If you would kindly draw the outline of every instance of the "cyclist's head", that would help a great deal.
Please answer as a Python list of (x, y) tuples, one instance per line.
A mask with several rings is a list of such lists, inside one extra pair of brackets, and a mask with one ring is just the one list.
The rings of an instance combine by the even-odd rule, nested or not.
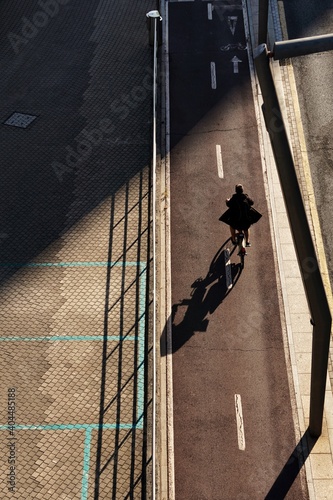
[(242, 184), (238, 184), (235, 186), (235, 190), (237, 194), (242, 194), (243, 192), (243, 188)]

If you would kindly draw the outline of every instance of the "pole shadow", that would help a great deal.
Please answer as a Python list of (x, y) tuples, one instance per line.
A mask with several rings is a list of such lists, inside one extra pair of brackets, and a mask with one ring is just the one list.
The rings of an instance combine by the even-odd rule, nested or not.
[(281, 471), (265, 498), (265, 500), (283, 500), (287, 495), (295, 480), (317, 441), (317, 439), (310, 436), (309, 429), (307, 429), (290, 456)]
[[(230, 263), (230, 257), (236, 251), (234, 246), (230, 252), (226, 246), (230, 238), (223, 243), (212, 260), (205, 278), (200, 277), (193, 282), (191, 286), (190, 298), (184, 298), (180, 303), (172, 305), (172, 313), (171, 317), (172, 327), (172, 352), (175, 352), (183, 346), (196, 332), (206, 332), (209, 322), (208, 316), (214, 313), (215, 311), (235, 286), (242, 272), (241, 264)], [(165, 328), (160, 339), (161, 356), (167, 355), (167, 344), (166, 340), (167, 332), (167, 328)], [(175, 324), (176, 314), (181, 306), (187, 307), (184, 317), (180, 323)]]

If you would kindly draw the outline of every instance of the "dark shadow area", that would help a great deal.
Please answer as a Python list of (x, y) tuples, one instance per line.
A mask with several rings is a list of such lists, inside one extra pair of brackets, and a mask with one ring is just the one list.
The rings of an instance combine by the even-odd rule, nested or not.
[[(0, 85), (1, 104), (0, 123), (0, 138), (3, 145), (1, 156), (0, 211), (0, 283), (5, 281), (19, 269), (47, 250), (47, 260), (63, 248), (67, 231), (108, 197), (112, 196), (149, 163), (151, 154), (150, 142), (152, 55), (145, 22), (145, 13), (153, 6), (148, 1), (128, 7), (124, 1), (121, 8), (117, 4), (110, 3), (110, 25), (107, 38), (93, 41), (97, 25), (94, 18), (100, 0), (72, 0), (68, 5), (60, 6), (57, 14), (26, 43), (17, 46), (17, 54), (7, 37), (9, 32), (20, 34), (22, 16), (32, 20), (36, 6), (34, 2), (0, 2), (0, 15), (4, 22), (0, 28), (0, 61), (4, 69)], [(215, 29), (202, 42), (194, 31), (194, 20), (200, 18), (208, 7), (201, 3), (169, 5), (173, 25), (183, 42), (170, 40), (170, 57), (174, 60), (170, 77), (171, 115), (178, 128), (173, 130), (171, 141), (173, 147), (206, 115), (218, 104), (222, 103), (232, 89), (249, 81), (246, 45), (241, 19), (236, 28), (237, 45), (228, 44), (230, 28), (227, 23), (227, 17), (236, 13), (242, 17), (241, 0), (234, 0), (231, 5), (216, 7), (222, 9), (218, 17), (211, 22)], [(231, 59), (241, 51), (243, 63), (240, 67), (237, 82), (219, 87), (209, 98), (201, 99), (201, 90), (207, 83), (202, 74), (202, 53), (217, 49), (220, 61), (228, 60), (228, 67), (232, 67)], [(4, 125), (4, 121), (14, 112), (30, 113), (38, 117), (26, 130)], [(195, 112), (186, 115), (172, 106), (175, 90)], [(181, 63), (188, 51), (198, 55), (191, 70), (185, 75)], [(133, 23), (131, 33), (122, 29), (122, 23)], [(98, 63), (104, 69), (94, 75), (92, 70)], [(227, 82), (223, 68), (217, 78)], [(181, 48), (182, 53), (175, 63), (174, 55)], [(105, 52), (104, 57), (98, 51)], [(184, 15), (179, 15), (180, 8)]]
[[(149, 164), (151, 156), (151, 64), (152, 52), (148, 42), (145, 14), (151, 7), (150, 0), (135, 4), (111, 2), (107, 7), (111, 22), (104, 36), (95, 34), (102, 32), (106, 21), (96, 15), (101, 0), (72, 0), (65, 5), (59, 5), (45, 27), (35, 28), (34, 36), (25, 39), (21, 33), (23, 16), (32, 23), (35, 14), (42, 10), (35, 1), (0, 1), (0, 14), (2, 21), (0, 29), (0, 61), (3, 69), (0, 85), (1, 104), (0, 123), (1, 154), (0, 195), (0, 283), (5, 281), (21, 267), (35, 259), (45, 249), (49, 259), (63, 248), (66, 232), (108, 197), (112, 196), (134, 176)], [(36, 120), (26, 129), (3, 124), (15, 112), (37, 115)], [(12, 46), (8, 33), (20, 36), (24, 43)], [(130, 33), (122, 29), (122, 18), (126, 26), (131, 23)], [(54, 253), (48, 248), (53, 244)]]
[(283, 500), (287, 495), (294, 482), (316, 443), (317, 439), (311, 437), (308, 428), (307, 430), (293, 451), (264, 500)]
[[(149, 163), (151, 154), (150, 141), (152, 57), (145, 22), (145, 13), (153, 6), (148, 1), (126, 7), (126, 3), (110, 5), (110, 25), (107, 39), (99, 38), (99, 44), (93, 41), (96, 28), (94, 16), (100, 0), (72, 0), (68, 5), (60, 6), (57, 14), (26, 43), (17, 46), (17, 54), (7, 37), (9, 32), (20, 34), (22, 16), (32, 20), (36, 7), (34, 2), (0, 2), (0, 15), (4, 21), (0, 30), (0, 59), (3, 69), (0, 90), (2, 96), (0, 120), (0, 138), (3, 145), (1, 156), (0, 211), (0, 283), (5, 281), (21, 267), (32, 261), (54, 243), (54, 253), (63, 248), (63, 239), (69, 229), (98, 206), (104, 199), (113, 195)], [(240, 0), (235, 0), (229, 5), (220, 7), (219, 17), (211, 21), (214, 28), (204, 42), (198, 38), (193, 28), (195, 19), (200, 19), (208, 7), (201, 3), (169, 5), (174, 29), (184, 42), (170, 40), (170, 57), (173, 62), (170, 78), (171, 114), (177, 128), (172, 131), (172, 148), (205, 116), (217, 105), (223, 103), (230, 91), (249, 82), (248, 59), (242, 25), (242, 6)], [(201, 90), (207, 83), (202, 73), (202, 53), (217, 49), (221, 67), (232, 67), (231, 58), (242, 52), (242, 61), (237, 80), (232, 83), (223, 72), (217, 78), (230, 83), (219, 87), (209, 98), (201, 99)], [(3, 124), (14, 111), (38, 116), (32, 125), (25, 130)], [(237, 44), (230, 46), (227, 17), (236, 13), (240, 18), (236, 31)], [(187, 115), (172, 105), (174, 91), (195, 111)], [(190, 72), (182, 71), (183, 60), (189, 51), (198, 55)], [(122, 23), (133, 23), (131, 33), (122, 30)], [(98, 62), (104, 70), (93, 75), (92, 69)], [(97, 48), (106, 52), (104, 58), (97, 54)], [(176, 61), (173, 55), (179, 52), (180, 46), (182, 54)], [(101, 127), (102, 120), (108, 120), (108, 126)]]
[[(169, 3), (169, 26), (173, 28), (169, 43), (170, 75), (170, 113), (172, 126), (171, 135), (171, 150), (187, 135), (191, 133), (192, 129), (216, 107), (227, 103), (230, 92), (239, 89), (239, 98), (245, 101), (247, 97), (242, 95), (241, 89), (245, 86), (250, 86), (250, 75), (248, 69), (248, 62), (247, 45), (244, 30), (242, 4), (240, 0), (213, 5), (216, 13), (211, 21), (203, 21), (207, 16), (207, 4), (198, 2)], [(212, 60), (216, 61), (216, 78), (218, 82), (223, 82), (223, 86), (219, 83), (213, 93), (207, 90), (211, 87), (209, 67)], [(233, 65), (232, 61), (234, 57), (240, 58), (242, 63), (238, 68), (237, 79), (233, 78)], [(238, 17), (231, 43), (229, 20), (230, 16)], [(197, 29), (201, 24), (206, 36), (198, 36)], [(223, 113), (221, 111), (220, 128), (224, 127)], [(192, 111), (184, 113), (184, 109)]]
[(321, 0), (321, 2), (313, 2), (309, 1), (304, 4), (304, 0), (278, 0), (282, 1), (285, 9), (289, 39), (299, 38), (309, 36), (313, 36), (327, 34), (332, 32), (332, 27), (330, 23), (330, 15), (332, 8), (332, 4), (331, 0)]
[[(234, 288), (242, 272), (241, 264), (230, 263), (229, 258), (235, 251), (236, 247), (232, 246), (231, 253), (226, 246), (230, 239), (228, 239), (217, 252), (210, 265), (209, 269), (205, 278), (199, 278), (191, 285), (191, 289), (190, 297), (184, 299), (178, 304), (172, 305), (172, 352), (175, 352), (183, 346), (196, 332), (206, 332), (209, 322), (208, 315), (213, 314), (227, 296)], [(162, 357), (166, 355), (167, 344), (166, 342), (167, 328), (165, 328), (162, 334), (160, 342), (160, 348)], [(187, 308), (184, 316), (180, 323), (174, 324), (178, 309), (183, 306)]]

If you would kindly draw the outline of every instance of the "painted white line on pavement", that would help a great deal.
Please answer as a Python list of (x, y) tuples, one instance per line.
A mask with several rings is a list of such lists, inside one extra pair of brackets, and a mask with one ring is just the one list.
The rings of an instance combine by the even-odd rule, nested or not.
[(212, 5), (213, 4), (209, 3), (207, 5), (208, 16), (208, 20), (212, 20)]
[(217, 88), (216, 75), (216, 71), (215, 62), (212, 62), (210, 63), (211, 67), (211, 85), (212, 89), (216, 89)]
[(238, 446), (240, 450), (245, 450), (245, 442), (244, 423), (242, 410), (241, 397), (239, 394), (235, 394), (235, 404), (236, 416), (237, 430), (238, 442)]
[(221, 145), (216, 145), (216, 153), (217, 161), (218, 177), (222, 179), (223, 178), (224, 178), (223, 164), (222, 159)]

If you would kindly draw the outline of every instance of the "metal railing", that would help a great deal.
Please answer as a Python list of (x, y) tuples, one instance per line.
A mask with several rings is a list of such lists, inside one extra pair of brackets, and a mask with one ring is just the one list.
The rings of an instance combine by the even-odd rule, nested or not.
[(157, 273), (156, 268), (156, 220), (155, 216), (156, 212), (156, 177), (157, 143), (156, 137), (157, 131), (156, 125), (157, 121), (157, 113), (156, 109), (157, 97), (157, 57), (158, 39), (157, 22), (162, 20), (159, 11), (153, 10), (146, 14), (149, 23), (148, 27), (149, 31), (149, 42), (153, 47), (153, 124), (152, 137), (153, 143), (152, 174), (153, 208), (152, 206), (153, 216), (153, 226), (152, 230), (153, 236), (153, 320), (153, 368), (152, 415), (152, 499), (155, 500), (156, 494), (156, 406), (157, 384), (157, 346), (156, 337), (157, 333), (156, 328), (156, 277)]

